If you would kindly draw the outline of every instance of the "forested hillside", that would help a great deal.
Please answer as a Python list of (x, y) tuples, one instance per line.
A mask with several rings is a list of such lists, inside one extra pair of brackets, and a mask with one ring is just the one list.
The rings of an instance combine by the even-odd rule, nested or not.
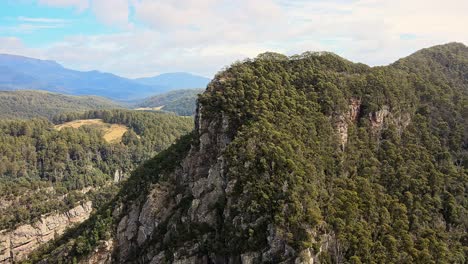
[(181, 116), (191, 116), (195, 114), (196, 102), (198, 94), (201, 94), (205, 89), (185, 89), (183, 90), (179, 90), (173, 91), (163, 94), (154, 96), (147, 98), (142, 102), (137, 104), (137, 107), (141, 109), (156, 109), (169, 112), (173, 112)]
[(25, 119), (29, 118), (42, 117), (51, 118), (60, 113), (83, 111), (95, 109), (109, 109), (122, 108), (118, 104), (110, 100), (101, 97), (93, 96), (71, 96), (41, 91), (0, 91), (0, 118), (5, 119), (11, 119), (20, 118)]
[[(99, 188), (117, 179), (125, 178), (138, 165), (172, 144), (176, 139), (193, 129), (193, 119), (162, 113), (152, 113), (122, 110), (96, 110), (83, 113), (62, 114), (53, 119), (57, 124), (77, 119), (102, 119), (105, 123), (126, 125), (129, 129), (124, 134), (120, 142), (109, 143), (103, 137), (103, 131), (93, 126), (82, 126), (78, 129), (67, 127), (57, 130), (51, 122), (45, 119), (17, 120), (0, 121), (0, 203), (7, 206), (0, 206), (0, 230), (13, 227), (22, 223), (34, 221), (43, 214), (56, 210), (62, 211), (73, 207), (77, 201), (83, 200), (83, 193), (76, 192), (88, 187)], [(64, 195), (66, 199), (54, 199)]]
[(199, 99), (194, 132), (134, 171), (119, 194), (88, 221), (32, 255), (30, 262), (42, 260), (57, 263), (97, 259), (105, 263), (467, 263), (468, 201), (467, 197), (468, 173), (468, 48), (458, 42), (422, 50), (389, 66), (374, 67), (353, 63), (331, 53), (306, 53), (290, 57), (273, 53), (264, 53), (254, 59), (236, 63), (218, 74)]

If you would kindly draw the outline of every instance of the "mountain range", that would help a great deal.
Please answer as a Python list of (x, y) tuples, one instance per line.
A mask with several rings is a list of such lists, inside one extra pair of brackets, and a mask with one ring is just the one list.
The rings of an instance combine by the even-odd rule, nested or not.
[(204, 77), (182, 72), (162, 74), (157, 76), (147, 78), (131, 79), (122, 77), (109, 73), (97, 71), (80, 71), (68, 69), (54, 61), (37, 59), (14, 55), (4, 54), (0, 54), (0, 90), (42, 90), (73, 95), (93, 95), (107, 97), (116, 100), (128, 100), (141, 98), (170, 91), (175, 89), (186, 88), (204, 88), (208, 83), (210, 79)]

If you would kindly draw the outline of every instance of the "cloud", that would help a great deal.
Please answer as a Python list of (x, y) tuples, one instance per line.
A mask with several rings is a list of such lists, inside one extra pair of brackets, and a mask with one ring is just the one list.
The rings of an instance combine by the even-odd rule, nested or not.
[(108, 25), (129, 26), (128, 20), (129, 16), (129, 4), (127, 0), (92, 0), (92, 8), (94, 13), (99, 20), (104, 23)]
[(0, 30), (5, 34), (14, 34), (18, 33), (21, 34), (25, 34), (32, 33), (39, 30), (44, 30), (51, 29), (62, 28), (68, 25), (70, 21), (63, 19), (50, 18), (38, 17), (28, 17), (20, 16), (13, 20), (16, 24), (5, 26), (0, 26)]
[(0, 37), (0, 53), (18, 55), (33, 57), (38, 58), (43, 58), (42, 52), (26, 47), (23, 42), (19, 38), (13, 37)]
[(46, 18), (28, 17), (20, 16), (16, 19), (18, 19), (18, 21), (28, 22), (39, 23), (61, 23), (59, 24), (67, 23), (67, 21), (63, 19), (50, 18)]
[(222, 0), (82, 0), (38, 0), (49, 5), (73, 7), (93, 13), (100, 22), (118, 29), (118, 33), (94, 35), (68, 36), (61, 41), (35, 51), (46, 57), (63, 62), (66, 66), (89, 70), (95, 68), (128, 76), (141, 76), (170, 71), (188, 71), (205, 75), (212, 75), (218, 70), (234, 61), (256, 56), (259, 52), (274, 51), (290, 55), (309, 50), (328, 50), (355, 61), (375, 65), (388, 64), (421, 48), (452, 41), (468, 42), (465, 26), (468, 22), (468, 17), (465, 13), (468, 8), (468, 0), (395, 0), (391, 1), (381, 0), (241, 0), (234, 1)]

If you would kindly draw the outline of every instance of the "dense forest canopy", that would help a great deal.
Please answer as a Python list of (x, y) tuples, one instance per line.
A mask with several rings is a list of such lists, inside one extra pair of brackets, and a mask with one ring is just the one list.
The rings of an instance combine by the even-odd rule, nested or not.
[[(40, 215), (55, 210), (73, 207), (75, 202), (83, 198), (83, 194), (76, 192), (86, 187), (101, 187), (114, 180), (114, 173), (127, 175), (140, 164), (169, 146), (177, 139), (190, 131), (193, 127), (193, 119), (169, 114), (123, 110), (94, 110), (82, 113), (60, 114), (53, 119), (57, 124), (78, 119), (91, 119), (98, 118), (107, 123), (127, 125), (130, 129), (123, 135), (121, 142), (109, 143), (103, 139), (102, 131), (92, 126), (83, 126), (79, 128), (64, 128), (59, 131), (54, 128), (54, 123), (44, 119), (18, 120), (0, 120), (0, 199), (10, 206), (0, 207), (0, 230), (37, 219)], [(51, 199), (53, 197), (59, 197), (65, 194), (69, 194), (65, 200)]]
[[(468, 172), (468, 48), (458, 42), (422, 50), (389, 66), (373, 67), (353, 63), (331, 53), (308, 53), (290, 57), (268, 52), (254, 59), (236, 63), (218, 74), (199, 99), (199, 111), (194, 132), (135, 171), (123, 190), (88, 222), (35, 254), (32, 261), (46, 258), (54, 263), (84, 259), (102, 240), (119, 239), (118, 223), (132, 212), (130, 205), (119, 211), (119, 217), (111, 213), (122, 204), (131, 204), (146, 199), (153, 183), (174, 185), (173, 200), (178, 201), (164, 222), (157, 226), (148, 240), (129, 254), (127, 261), (148, 262), (147, 256), (160, 256), (164, 261), (171, 262), (181, 255), (203, 261), (240, 261), (242, 256), (252, 256), (253, 262), (290, 263), (309, 256), (320, 263), (466, 263), (468, 252), (468, 204), (467, 194)], [(208, 212), (213, 212), (215, 224), (192, 219), (191, 211), (198, 202), (190, 175), (180, 173), (198, 155), (209, 155), (220, 155), (208, 159), (201, 166), (222, 163), (219, 178), (225, 188)], [(229, 143), (221, 151), (216, 144), (208, 145), (210, 138), (218, 144), (221, 139)], [(207, 177), (213, 177), (212, 167), (207, 166)]]
[[(233, 210), (244, 219), (264, 219), (242, 223), (253, 230), (252, 235), (236, 226), (225, 229), (226, 245), (240, 252), (265, 246), (266, 236), (262, 229), (270, 222), (282, 229), (289, 244), (299, 250), (314, 246), (314, 233), (324, 230), (333, 234), (337, 240), (337, 248), (321, 255), (322, 262), (408, 262), (429, 263), (433, 262), (462, 263), (466, 260), (467, 201), (468, 135), (467, 105), (468, 85), (468, 48), (461, 44), (451, 44), (421, 51), (390, 66), (371, 68), (344, 60), (333, 54), (306, 54), (289, 58), (262, 55), (255, 59), (234, 65), (218, 76), (219, 83), (213, 83), (201, 99), (205, 116), (223, 112), (233, 125), (234, 141), (227, 147), (228, 178), (238, 180)], [(334, 132), (341, 119), (348, 113), (353, 101), (358, 102), (359, 110), (347, 129), (347, 141), (343, 152)], [(380, 115), (385, 123), (379, 124)]]

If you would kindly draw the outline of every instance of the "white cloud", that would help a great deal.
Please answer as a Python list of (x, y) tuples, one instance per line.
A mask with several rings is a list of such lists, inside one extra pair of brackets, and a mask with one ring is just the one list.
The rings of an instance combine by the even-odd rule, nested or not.
[(236, 60), (254, 56), (263, 51), (277, 51), (291, 55), (308, 50), (327, 50), (335, 52), (349, 59), (373, 65), (387, 64), (418, 49), (452, 41), (468, 43), (468, 37), (466, 33), (468, 1), (464, 0), (330, 0), (309, 1), (305, 0), (239, 0), (235, 1), (221, 0), (94, 0), (87, 1), (78, 0), (39, 0), (44, 3), (74, 7), (81, 10), (89, 8), (103, 24), (116, 26), (122, 33), (90, 36), (69, 36), (62, 41), (36, 51), (47, 57), (58, 60), (68, 66), (83, 69), (98, 69), (128, 76), (139, 76), (171, 71), (189, 71), (210, 76), (218, 70)]
[(28, 17), (20, 16), (16, 19), (18, 19), (18, 21), (28, 22), (39, 23), (61, 23), (59, 24), (67, 23), (67, 21), (63, 19), (49, 18)]
[(93, 11), (98, 19), (102, 22), (108, 25), (128, 26), (129, 8), (129, 4), (127, 0), (92, 0), (92, 7)]
[(0, 53), (19, 55), (38, 58), (43, 58), (42, 53), (42, 52), (29, 48), (27, 48), (24, 44), (19, 38), (13, 37), (0, 37)]
[(69, 23), (69, 21), (64, 19), (49, 18), (39, 17), (28, 17), (20, 16), (15, 19), (17, 23), (12, 25), (4, 26), (0, 26), (0, 31), (4, 34), (14, 34), (18, 33), (23, 34), (28, 34), (39, 30), (43, 30), (61, 28), (66, 27)]

